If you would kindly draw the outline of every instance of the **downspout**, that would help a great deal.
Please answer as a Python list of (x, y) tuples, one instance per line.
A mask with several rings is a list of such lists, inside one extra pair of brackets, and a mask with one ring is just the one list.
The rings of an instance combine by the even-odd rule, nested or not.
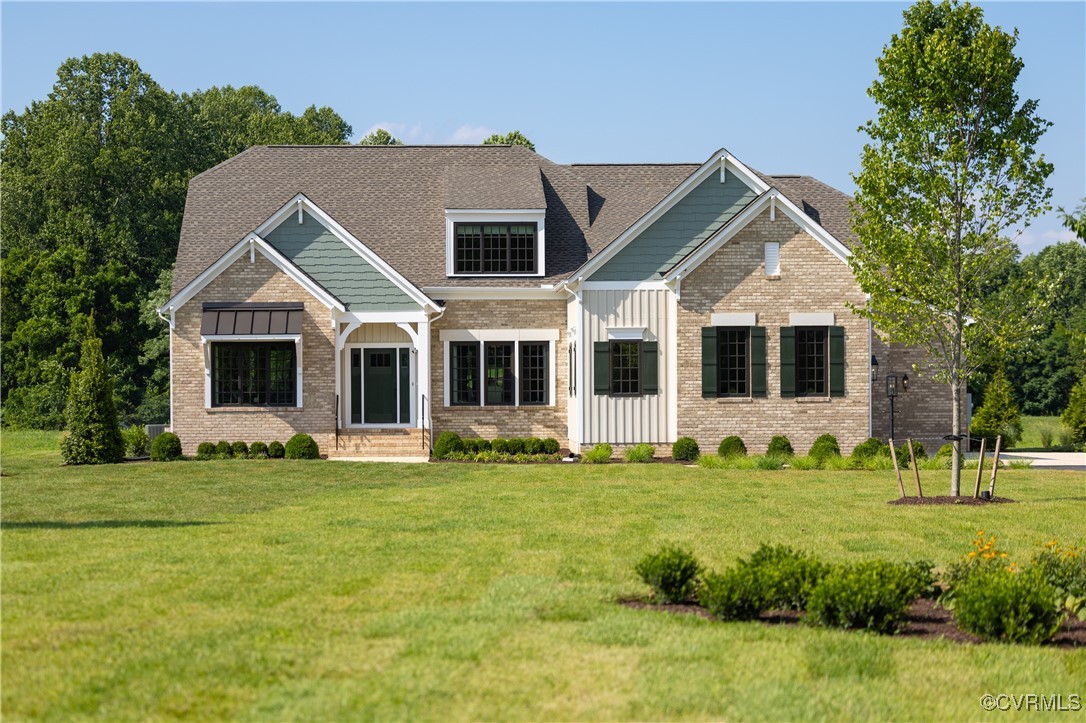
[(174, 406), (173, 393), (174, 389), (173, 384), (173, 333), (175, 326), (175, 311), (171, 306), (169, 309), (169, 318), (164, 316), (161, 309), (156, 309), (156, 313), (160, 319), (167, 323), (169, 327), (169, 428), (172, 433), (172, 413)]
[[(562, 283), (560, 288), (568, 293), (575, 299), (578, 318), (576, 319), (574, 340), (576, 372), (575, 377), (577, 381), (573, 400), (575, 404), (575, 415), (578, 453), (584, 445), (585, 429), (584, 418), (583, 393), (585, 382), (585, 373), (582, 362), (584, 355), (584, 316), (582, 292), (579, 286), (576, 291), (569, 288), (570, 281), (566, 280)], [(576, 282), (579, 285), (583, 278), (578, 278)], [(574, 372), (571, 368), (566, 374), (573, 374)], [(567, 330), (569, 320), (567, 315)]]

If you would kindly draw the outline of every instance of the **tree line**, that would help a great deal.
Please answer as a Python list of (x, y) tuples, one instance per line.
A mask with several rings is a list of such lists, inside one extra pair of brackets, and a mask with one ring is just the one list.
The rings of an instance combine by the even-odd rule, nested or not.
[[(180, 93), (162, 88), (136, 61), (113, 52), (69, 59), (59, 67), (52, 91), (19, 113), (10, 110), (0, 120), (3, 136), (0, 142), (0, 349), (3, 359), (0, 395), (4, 425), (31, 428), (62, 428), (70, 379), (92, 323), (113, 380), (116, 406), (123, 421), (149, 423), (168, 419), (168, 333), (154, 310), (168, 298), (189, 179), (256, 144), (347, 144), (354, 129), (331, 107), (312, 105), (299, 115), (284, 111), (274, 97), (257, 86), (225, 86)], [(401, 140), (378, 128), (359, 142), (368, 145), (399, 145)], [(517, 131), (485, 142), (533, 145)]]

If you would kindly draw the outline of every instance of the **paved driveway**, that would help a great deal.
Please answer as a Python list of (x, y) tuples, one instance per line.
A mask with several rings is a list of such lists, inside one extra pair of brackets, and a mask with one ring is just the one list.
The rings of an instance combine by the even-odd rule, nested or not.
[(1001, 452), (1001, 459), (1027, 459), (1032, 461), (1032, 466), (1038, 468), (1077, 470), (1086, 471), (1086, 452)]

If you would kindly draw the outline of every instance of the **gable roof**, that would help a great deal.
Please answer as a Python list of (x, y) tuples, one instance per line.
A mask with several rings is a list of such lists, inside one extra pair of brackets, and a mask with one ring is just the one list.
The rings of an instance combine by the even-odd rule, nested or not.
[[(285, 200), (302, 194), (416, 289), (427, 287), (539, 287), (560, 283), (645, 215), (703, 164), (637, 164), (559, 165), (521, 146), (255, 146), (190, 180), (174, 275), (174, 295), (281, 208)], [(546, 209), (546, 277), (447, 277), (445, 261), (445, 208), (491, 208), (496, 207), (540, 208), (540, 199)], [(848, 243), (848, 197), (810, 177), (758, 176), (774, 186), (844, 243)]]

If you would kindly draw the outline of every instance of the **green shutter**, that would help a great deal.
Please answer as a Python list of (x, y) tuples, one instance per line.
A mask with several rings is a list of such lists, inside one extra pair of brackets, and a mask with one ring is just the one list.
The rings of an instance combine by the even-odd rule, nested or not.
[(593, 344), (594, 350), (594, 393), (597, 395), (605, 395), (609, 394), (610, 388), (610, 383), (609, 368), (610, 364), (609, 351), (610, 344), (606, 341), (598, 341)]
[(834, 326), (829, 328), (829, 384), (831, 397), (843, 397), (845, 393), (844, 355), (844, 327)]
[(657, 395), (659, 390), (658, 377), (658, 342), (652, 342), (643, 342), (641, 346), (642, 386), (642, 393), (645, 395)]
[(795, 397), (795, 327), (780, 327), (780, 378), (781, 388), (780, 393), (781, 397)]
[(717, 397), (719, 389), (717, 327), (702, 327), (702, 391), (703, 397)]
[(751, 396), (756, 397), (767, 397), (766, 368), (766, 331), (764, 327), (755, 326), (750, 328), (750, 358), (751, 380)]

